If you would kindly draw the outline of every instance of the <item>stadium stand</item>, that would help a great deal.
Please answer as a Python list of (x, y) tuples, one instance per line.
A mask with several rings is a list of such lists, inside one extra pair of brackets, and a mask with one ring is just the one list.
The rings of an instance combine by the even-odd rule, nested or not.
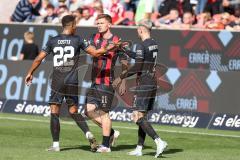
[[(143, 18), (150, 19), (154, 22), (155, 26), (160, 28), (187, 29), (195, 28), (200, 29), (217, 29), (240, 30), (240, 0), (203, 0), (199, 1), (195, 0), (151, 0), (147, 4), (145, 0), (108, 0), (110, 1), (102, 0), (41, 0), (42, 6), (39, 12), (40, 15), (30, 20), (34, 23), (41, 23), (46, 22), (54, 24), (58, 24), (60, 21), (62, 16), (68, 14), (73, 14), (80, 10), (89, 10), (89, 15), (83, 22), (90, 21), (92, 22), (83, 24), (95, 25), (92, 23), (99, 13), (106, 13), (111, 15), (114, 20), (114, 25), (125, 25), (129, 26), (136, 25), (138, 20)], [(8, 22), (14, 13), (14, 8), (10, 7), (3, 7), (7, 2), (7, 0), (3, 0), (0, 8), (3, 13), (0, 22)], [(46, 19), (48, 12), (49, 6), (53, 6), (55, 19), (54, 21)], [(79, 12), (77, 19), (79, 22), (82, 20), (78, 17), (84, 17), (83, 12)], [(19, 1), (34, 1), (32, 0), (14, 0), (13, 4), (17, 5)], [(77, 23), (80, 26), (84, 23)]]

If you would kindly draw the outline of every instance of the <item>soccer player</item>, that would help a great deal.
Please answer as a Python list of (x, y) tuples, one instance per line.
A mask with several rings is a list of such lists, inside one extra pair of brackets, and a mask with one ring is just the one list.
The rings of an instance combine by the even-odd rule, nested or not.
[(106, 47), (102, 47), (96, 50), (95, 47), (89, 45), (89, 43), (80, 37), (75, 35), (76, 27), (75, 17), (71, 15), (63, 16), (62, 22), (63, 32), (60, 34), (48, 40), (47, 44), (36, 58), (33, 63), (26, 76), (25, 81), (26, 85), (30, 85), (32, 81), (34, 71), (38, 68), (42, 61), (47, 55), (52, 54), (53, 56), (53, 69), (51, 89), (51, 93), (49, 102), (51, 110), (51, 114), (50, 127), (51, 132), (53, 141), (53, 145), (47, 151), (60, 151), (59, 140), (60, 128), (59, 115), (60, 111), (60, 107), (62, 103), (64, 98), (69, 108), (70, 115), (85, 134), (86, 138), (90, 141), (91, 150), (96, 151), (97, 148), (96, 141), (92, 134), (89, 130), (87, 124), (81, 114), (77, 114), (78, 99), (76, 85), (78, 84), (77, 75), (77, 71), (78, 63), (79, 59), (80, 49), (84, 50), (92, 56), (97, 57), (105, 53), (110, 50), (114, 49), (115, 46), (112, 44)]
[(152, 138), (155, 142), (157, 147), (156, 155), (155, 156), (156, 158), (163, 152), (167, 145), (166, 141), (162, 141), (151, 125), (147, 120), (147, 115), (148, 111), (152, 110), (156, 94), (157, 88), (157, 83), (155, 75), (155, 71), (157, 59), (158, 51), (158, 46), (156, 42), (151, 38), (150, 33), (152, 25), (151, 21), (145, 20), (140, 21), (137, 29), (138, 35), (142, 41), (141, 43), (137, 45), (135, 51), (126, 51), (125, 53), (131, 57), (135, 59), (135, 64), (124, 73), (121, 74), (120, 77), (116, 78), (114, 82), (113, 81), (113, 86), (116, 87), (120, 84), (123, 79), (131, 76), (137, 74), (137, 84), (135, 92), (133, 108), (133, 121), (139, 126), (138, 133), (138, 144), (135, 150), (128, 153), (130, 155), (138, 156), (142, 156), (142, 150), (145, 140), (146, 134)]
[[(109, 112), (111, 109), (112, 101), (114, 97), (115, 92), (112, 86), (112, 83), (114, 79), (114, 67), (116, 62), (119, 56), (119, 59), (122, 64), (122, 68), (124, 72), (127, 68), (127, 57), (116, 50), (115, 52), (108, 52), (102, 56), (93, 58), (92, 77), (92, 84), (87, 95), (86, 101), (86, 105), (85, 114), (95, 123), (102, 128), (102, 132), (103, 136), (102, 145), (98, 148), (97, 152), (111, 152), (110, 145), (113, 145), (113, 142), (117, 139), (119, 135), (119, 131), (113, 130), (111, 120), (109, 116)], [(105, 14), (101, 14), (96, 18), (98, 33), (94, 34), (90, 39), (90, 44), (95, 46), (96, 48), (100, 48), (110, 43), (115, 43), (119, 41), (119, 37), (111, 33), (110, 29), (112, 24), (112, 19), (110, 15)], [(124, 95), (125, 89), (125, 81), (123, 81), (120, 86), (119, 93)]]

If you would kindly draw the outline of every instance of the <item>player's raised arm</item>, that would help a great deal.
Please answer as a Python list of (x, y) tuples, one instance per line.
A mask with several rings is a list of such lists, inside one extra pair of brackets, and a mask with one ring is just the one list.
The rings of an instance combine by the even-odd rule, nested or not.
[(143, 46), (139, 44), (140, 45), (137, 45), (135, 56), (135, 62), (134, 66), (133, 66), (127, 70), (127, 72), (121, 74), (120, 77), (122, 79), (129, 77), (139, 72), (140, 71), (141, 71), (143, 63), (144, 57), (144, 48)]
[(25, 78), (25, 81), (26, 85), (30, 85), (32, 81), (33, 77), (33, 75), (34, 71), (38, 68), (42, 61), (47, 55), (46, 52), (42, 51), (41, 51), (38, 56), (37, 56), (33, 62), (31, 67), (28, 72)]
[(135, 62), (134, 66), (133, 66), (126, 70), (122, 70), (124, 71), (120, 74), (120, 76), (114, 80), (113, 85), (115, 88), (119, 86), (122, 82), (122, 80), (135, 74), (141, 71), (143, 64), (144, 57), (143, 53), (144, 55), (144, 50), (143, 46), (139, 45), (138, 44), (135, 55), (134, 59), (135, 57)]
[(114, 80), (113, 85), (115, 88), (119, 86), (125, 78), (129, 77), (135, 74), (136, 74), (141, 71), (143, 64), (143, 59), (139, 58), (136, 58), (136, 60), (134, 66), (133, 66), (127, 70), (124, 70), (118, 78)]
[[(122, 73), (120, 74), (123, 74), (127, 72), (128, 68), (128, 61), (126, 56), (125, 55), (121, 55), (121, 56), (125, 56), (123, 57), (119, 57), (121, 58), (120, 62), (122, 65)], [(123, 95), (126, 91), (126, 81), (124, 78), (121, 82), (121, 83), (119, 87), (119, 91), (120, 95)], [(127, 59), (124, 59), (124, 57), (125, 57)]]
[(123, 41), (118, 43), (119, 49), (121, 51), (128, 56), (133, 59), (137, 58), (136, 57), (136, 51), (134, 51), (134, 49), (136, 46), (137, 45), (132, 45), (134, 44), (130, 41)]
[(137, 58), (136, 57), (136, 61), (134, 65), (135, 66), (133, 66), (130, 68), (125, 72), (120, 75), (120, 78), (123, 79), (131, 76), (141, 71), (143, 63), (143, 59)]
[(96, 49), (95, 45), (94, 47), (94, 43), (92, 39), (88, 41), (85, 39), (78, 37), (80, 38), (79, 40), (81, 48), (89, 54), (94, 57), (98, 57), (105, 54), (106, 53), (110, 51), (114, 51), (114, 50), (118, 49), (119, 45), (119, 42), (118, 41), (114, 43), (111, 43), (106, 46), (102, 47), (98, 49)]
[(97, 50), (94, 46), (89, 46), (85, 51), (89, 54), (94, 57), (98, 57), (102, 55), (107, 52), (105, 48), (101, 48)]
[(97, 49), (93, 46), (90, 45), (90, 46), (85, 49), (86, 52), (94, 57), (98, 57), (102, 55), (103, 55), (108, 52), (116, 49), (117, 47), (117, 45), (113, 44), (108, 45), (107, 47), (103, 47), (99, 49)]

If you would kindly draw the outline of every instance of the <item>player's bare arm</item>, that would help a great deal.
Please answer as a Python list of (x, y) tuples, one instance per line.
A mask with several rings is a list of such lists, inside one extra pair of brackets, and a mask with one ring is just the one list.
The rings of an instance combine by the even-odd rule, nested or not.
[[(119, 84), (119, 91), (120, 95), (123, 95), (126, 91), (126, 80), (125, 79), (121, 80), (121, 82)], [(122, 73), (120, 74), (125, 74), (123, 73), (127, 72), (128, 68), (128, 61), (126, 60), (122, 60), (120, 61), (122, 65)]]
[(127, 70), (126, 70), (123, 72), (122, 72), (120, 76), (114, 80), (113, 85), (115, 88), (117, 87), (122, 83), (123, 79), (124, 79), (138, 73), (141, 69), (142, 68), (143, 60), (141, 58), (137, 58), (135, 63), (134, 66), (133, 66)]
[[(137, 48), (138, 48), (136, 52), (131, 51), (130, 46), (130, 44), (123, 42), (120, 44), (120, 48), (123, 53), (127, 55), (131, 58), (135, 59), (135, 63), (134, 66), (131, 67), (126, 70), (125, 70), (121, 73), (120, 77), (116, 78), (113, 83), (114, 88), (115, 87), (117, 87), (121, 84), (122, 80), (133, 75), (137, 73), (141, 70), (143, 62), (143, 55), (142, 57), (143, 50), (141, 45), (138, 45)], [(125, 43), (124, 47), (123, 47), (122, 43)], [(138, 52), (138, 56), (136, 56), (137, 54)]]
[(42, 51), (42, 52), (39, 53), (39, 54), (33, 62), (31, 67), (28, 72), (25, 78), (25, 81), (26, 85), (30, 85), (32, 83), (33, 75), (34, 71), (38, 68), (42, 61), (47, 55), (46, 53)]
[(84, 50), (89, 54), (94, 57), (98, 57), (105, 54), (106, 53), (110, 51), (113, 51), (118, 48), (119, 44), (118, 46), (118, 43), (112, 43), (114, 44), (110, 44), (105, 47), (101, 47), (100, 49), (96, 49), (95, 47), (90, 45), (89, 47)]

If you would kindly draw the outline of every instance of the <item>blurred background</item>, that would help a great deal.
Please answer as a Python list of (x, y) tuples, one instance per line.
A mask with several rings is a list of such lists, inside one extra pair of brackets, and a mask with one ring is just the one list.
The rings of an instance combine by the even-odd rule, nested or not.
[[(150, 19), (154, 25), (151, 36), (157, 41), (159, 48), (158, 63), (165, 65), (168, 69), (164, 75), (159, 76), (162, 91), (156, 96), (155, 109), (150, 115), (149, 120), (156, 123), (186, 127), (193, 127), (234, 130), (239, 130), (240, 126), (240, 101), (239, 97), (240, 93), (239, 83), (240, 79), (240, 49), (239, 32), (240, 0), (234, 0), (10, 0), (1, 0), (0, 5), (0, 106), (0, 112), (41, 115), (49, 116), (49, 109), (48, 102), (50, 91), (48, 79), (51, 75), (51, 56), (47, 57), (42, 66), (37, 70), (32, 87), (27, 87), (24, 83), (24, 77), (33, 60), (50, 37), (54, 36), (61, 32), (61, 18), (65, 15), (71, 14), (75, 15), (78, 27), (77, 34), (87, 39), (96, 32), (95, 21), (98, 14), (105, 13), (111, 15), (113, 19), (113, 33), (117, 34), (124, 40), (129, 40), (135, 43), (139, 42), (135, 27), (140, 19)], [(79, 75), (86, 75), (79, 82), (81, 87), (79, 104), (80, 108), (84, 105), (86, 90), (91, 84), (88, 78), (92, 61), (90, 56), (82, 53)], [(129, 108), (131, 93), (127, 93), (124, 97), (119, 97), (115, 104), (116, 108), (112, 113), (112, 120), (130, 121), (130, 112)], [(163, 81), (172, 85), (174, 89), (165, 91)], [(27, 44), (35, 48), (29, 53), (26, 49)], [(134, 63), (133, 59), (128, 62)]]

